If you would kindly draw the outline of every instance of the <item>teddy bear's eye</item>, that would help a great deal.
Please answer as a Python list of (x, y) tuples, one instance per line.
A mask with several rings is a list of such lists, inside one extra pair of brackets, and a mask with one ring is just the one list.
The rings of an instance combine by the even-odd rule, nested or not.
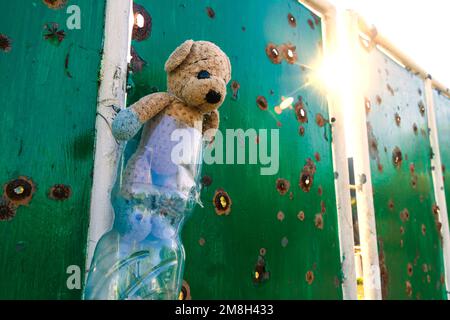
[(210, 74), (208, 71), (204, 70), (203, 70), (199, 72), (197, 76), (198, 79), (209, 79), (211, 75)]

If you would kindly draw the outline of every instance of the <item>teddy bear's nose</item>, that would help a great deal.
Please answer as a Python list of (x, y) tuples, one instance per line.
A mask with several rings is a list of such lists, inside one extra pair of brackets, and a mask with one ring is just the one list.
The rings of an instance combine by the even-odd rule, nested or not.
[(209, 90), (209, 91), (206, 96), (205, 99), (208, 103), (213, 104), (217, 103), (221, 100), (221, 96), (222, 97), (220, 93), (213, 90)]

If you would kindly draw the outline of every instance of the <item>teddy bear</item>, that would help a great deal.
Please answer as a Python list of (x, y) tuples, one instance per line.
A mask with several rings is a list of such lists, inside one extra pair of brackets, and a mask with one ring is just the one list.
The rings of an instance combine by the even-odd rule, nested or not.
[[(202, 149), (205, 144), (211, 142), (219, 126), (219, 107), (223, 104), (231, 76), (231, 66), (229, 58), (219, 47), (211, 42), (187, 40), (172, 53), (165, 64), (167, 76), (167, 92), (154, 93), (144, 97), (129, 107), (118, 112), (111, 125), (113, 136), (120, 141), (128, 141), (142, 129), (138, 147), (131, 157), (125, 162), (123, 171), (119, 170), (112, 197), (115, 218), (112, 230), (103, 236), (97, 245), (89, 273), (84, 295), (85, 299), (176, 299), (180, 291), (184, 264), (184, 250), (179, 236), (184, 219), (192, 210), (198, 197), (198, 178), (201, 166)], [(179, 140), (173, 138), (175, 133), (186, 134), (191, 138)], [(183, 152), (179, 160), (175, 160), (174, 152), (177, 148)]]

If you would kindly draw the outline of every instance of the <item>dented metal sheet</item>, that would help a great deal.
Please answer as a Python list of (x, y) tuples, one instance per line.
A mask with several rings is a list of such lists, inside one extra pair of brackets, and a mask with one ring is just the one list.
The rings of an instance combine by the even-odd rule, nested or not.
[[(235, 154), (243, 147), (260, 146), (265, 140), (259, 129), (268, 129), (270, 142), (270, 129), (279, 130), (279, 168), (274, 175), (261, 175), (262, 164), (225, 164), (203, 165), (201, 198), (204, 208), (198, 206), (183, 231), (186, 256), (185, 280), (189, 283), (189, 295), (194, 299), (314, 299), (342, 299), (341, 273), (334, 180), (335, 174), (332, 166), (331, 133), (326, 100), (315, 87), (306, 87), (311, 64), (319, 59), (322, 47), (322, 27), (320, 18), (294, 0), (278, 1), (261, 1), (257, 0), (233, 1), (140, 0), (134, 2), (145, 7), (152, 20), (151, 36), (146, 40), (133, 43), (135, 54), (147, 63), (133, 73), (132, 80), (134, 85), (129, 96), (129, 104), (150, 92), (166, 90), (165, 61), (174, 48), (187, 39), (214, 41), (230, 56), (233, 71), (226, 101), (221, 108), (221, 130), (225, 135), (226, 129), (256, 129), (256, 135), (236, 137), (234, 145)], [(187, 296), (186, 288), (180, 296)]]
[(435, 203), (432, 175), (431, 158), (433, 154), (430, 144), (423, 80), (405, 69), (376, 48), (369, 50), (362, 50), (364, 57), (364, 70), (369, 82), (365, 91), (365, 104), (360, 107), (366, 109), (372, 180), (378, 242), (382, 294), (384, 299), (444, 299), (446, 295), (440, 226), (438, 219), (438, 208)]

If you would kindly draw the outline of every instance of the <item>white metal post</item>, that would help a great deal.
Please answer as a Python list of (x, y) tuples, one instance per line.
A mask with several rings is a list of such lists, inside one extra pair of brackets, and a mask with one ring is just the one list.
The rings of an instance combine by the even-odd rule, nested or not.
[(348, 33), (349, 45), (348, 49), (352, 53), (354, 65), (352, 69), (353, 79), (352, 84), (347, 87), (349, 91), (346, 95), (348, 100), (349, 108), (353, 114), (352, 121), (347, 124), (347, 129), (354, 133), (353, 136), (354, 142), (353, 146), (354, 150), (353, 159), (354, 163), (358, 220), (360, 239), (361, 253), (363, 265), (364, 297), (369, 300), (382, 300), (380, 271), (377, 240), (376, 224), (373, 197), (367, 127), (363, 93), (356, 87), (362, 79), (359, 79), (356, 71), (362, 67), (361, 56), (359, 44), (359, 32), (357, 15), (351, 11), (347, 11), (346, 18), (346, 28)]
[[(343, 298), (346, 300), (357, 300), (357, 286), (354, 253), (354, 238), (353, 223), (351, 203), (348, 157), (346, 146), (345, 127), (343, 102), (340, 92), (328, 92), (329, 111), (332, 129), (332, 142), (333, 166), (336, 173), (335, 178), (335, 186), (337, 205), (340, 250), (341, 258), (341, 265), (343, 276), (342, 282)], [(324, 51), (325, 55), (335, 53), (339, 50), (338, 45), (337, 18), (336, 11), (333, 9), (325, 12), (323, 16), (324, 34)]]
[(449, 289), (450, 283), (450, 235), (446, 201), (443, 176), (439, 142), (434, 101), (433, 96), (433, 84), (431, 79), (427, 78), (425, 81), (425, 94), (428, 111), (428, 124), (430, 131), (430, 142), (434, 155), (431, 160), (431, 164), (434, 169), (432, 170), (432, 174), (434, 189), (436, 203), (439, 208), (439, 220), (442, 225), (441, 231), (445, 272), (445, 280), (447, 292), (447, 299), (450, 299)]
[(131, 41), (130, 15), (132, 11), (132, 0), (107, 0), (106, 5), (103, 57), (102, 61), (97, 110), (95, 152), (93, 182), (91, 197), (90, 218), (87, 247), (86, 268), (87, 275), (92, 257), (97, 243), (100, 238), (111, 226), (113, 218), (110, 197), (111, 190), (115, 181), (119, 147), (112, 135), (110, 124), (115, 114), (112, 105), (124, 108), (126, 99), (126, 88), (128, 61)]

